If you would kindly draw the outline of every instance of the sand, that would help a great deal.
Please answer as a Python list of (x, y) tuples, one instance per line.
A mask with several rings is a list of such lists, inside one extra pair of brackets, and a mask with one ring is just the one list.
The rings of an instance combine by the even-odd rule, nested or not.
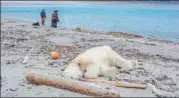
[[(87, 30), (81, 29), (58, 29), (51, 28), (47, 26), (43, 27), (33, 27), (30, 23), (23, 21), (11, 19), (6, 19), (2, 17), (1, 22), (1, 96), (4, 97), (56, 97), (78, 97), (87, 96), (81, 94), (70, 92), (70, 91), (52, 87), (40, 85), (36, 85), (27, 81), (25, 78), (26, 75), (29, 70), (35, 70), (41, 72), (51, 72), (57, 75), (61, 73), (64, 68), (75, 56), (89, 48), (102, 45), (108, 45), (112, 47), (115, 51), (124, 57), (128, 59), (137, 59), (143, 61), (143, 65), (139, 65), (139, 67), (135, 70), (123, 73), (115, 72), (117, 73), (112, 73), (112, 72), (104, 77), (113, 80), (120, 80), (128, 82), (141, 83), (149, 83), (153, 85), (144, 90), (137, 89), (121, 88), (117, 88), (122, 97), (128, 97), (132, 96), (139, 97), (154, 97), (156, 96), (179, 97), (179, 43), (164, 40), (160, 40), (138, 36), (122, 33), (117, 34), (115, 33), (92, 32)], [(49, 51), (53, 49), (59, 49), (61, 52), (61, 58), (57, 60), (52, 60), (49, 56)], [(26, 55), (28, 57), (26, 65), (22, 63)]]

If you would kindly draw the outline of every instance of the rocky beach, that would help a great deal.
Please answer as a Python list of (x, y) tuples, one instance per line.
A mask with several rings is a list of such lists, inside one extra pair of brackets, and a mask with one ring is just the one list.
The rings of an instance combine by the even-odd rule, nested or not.
[[(51, 28), (47, 26), (43, 27), (41, 26), (33, 27), (31, 23), (24, 21), (1, 17), (1, 22), (1, 96), (4, 97), (74, 97), (78, 97), (87, 96), (81, 94), (75, 93), (65, 90), (48, 86), (38, 85), (28, 82), (25, 77), (29, 70), (36, 70), (42, 72), (52, 72), (58, 74), (62, 72), (65, 67), (74, 57), (88, 49), (96, 46), (107, 45), (111, 46), (117, 53), (124, 57), (128, 59), (136, 59), (142, 61), (142, 64), (136, 69), (132, 71), (121, 73), (118, 72), (113, 75), (109, 75), (104, 77), (113, 80), (119, 80), (128, 82), (139, 83), (148, 83), (152, 84), (155, 88), (149, 86), (146, 90), (123, 88), (118, 88), (119, 92), (122, 97), (153, 97), (157, 96), (174, 97), (179, 97), (179, 42), (175, 42), (164, 40), (160, 40), (152, 38), (146, 38), (139, 35), (130, 34), (119, 32), (105, 32), (90, 31), (83, 29), (79, 28), (71, 29), (58, 29)], [(57, 49), (61, 52), (61, 58), (57, 60), (52, 60), (49, 55), (49, 51)], [(22, 63), (26, 55), (28, 58), (27, 63)]]

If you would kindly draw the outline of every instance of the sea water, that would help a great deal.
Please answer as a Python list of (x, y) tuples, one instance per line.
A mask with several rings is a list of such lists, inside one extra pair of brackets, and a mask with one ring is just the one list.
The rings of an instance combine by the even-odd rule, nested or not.
[(139, 3), (119, 4), (114, 4), (110, 5), (106, 4), (100, 5), (83, 5), (79, 4), (67, 5), (58, 4), (54, 5), (33, 5), (29, 6), (27, 5), (11, 6), (1, 7), (1, 15), (14, 18), (32, 22), (32, 23), (35, 22), (40, 21), (40, 13), (42, 9), (46, 10), (47, 17), (46, 24), (50, 26), (50, 21), (51, 15), (54, 10), (58, 10), (59, 12), (59, 16), (60, 22), (58, 25), (59, 28), (74, 28), (78, 27), (87, 29), (91, 30), (95, 30), (104, 32), (115, 31), (119, 31), (128, 33), (137, 34), (144, 36), (152, 36), (157, 38), (161, 38), (173, 40), (179, 40), (179, 2), (172, 3), (170, 2), (166, 2), (164, 3), (160, 2), (154, 3), (156, 2), (150, 3), (143, 3), (137, 2)]

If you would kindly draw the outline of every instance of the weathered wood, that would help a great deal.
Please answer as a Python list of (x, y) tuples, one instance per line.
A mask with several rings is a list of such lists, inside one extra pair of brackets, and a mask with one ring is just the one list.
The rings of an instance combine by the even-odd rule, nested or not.
[(84, 79), (83, 81), (89, 82), (102, 83), (109, 84), (114, 86), (121, 87), (134, 88), (138, 88), (143, 89), (147, 88), (147, 85), (141, 84), (130, 83), (119, 81), (110, 81), (102, 79)]
[(76, 92), (87, 95), (91, 96), (104, 97), (118, 97), (120, 96), (118, 92), (113, 92), (110, 90), (103, 88), (103, 86), (95, 85), (91, 83), (88, 83), (80, 81), (59, 77), (51, 76), (38, 73), (34, 72), (29, 72), (26, 77), (28, 81), (34, 82), (34, 83), (43, 85), (52, 86), (60, 88), (69, 90), (75, 92)]

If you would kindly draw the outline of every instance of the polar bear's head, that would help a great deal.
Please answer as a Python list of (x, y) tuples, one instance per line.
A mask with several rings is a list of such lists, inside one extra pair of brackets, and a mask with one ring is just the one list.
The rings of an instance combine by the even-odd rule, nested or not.
[[(64, 71), (63, 75), (66, 77), (76, 79), (80, 79), (84, 77), (85, 74), (85, 77), (87, 72), (89, 75), (94, 74), (94, 71), (92, 70), (89, 71), (88, 69), (91, 68), (92, 64), (93, 65), (92, 59), (91, 59), (88, 57), (83, 57), (83, 59), (79, 59), (78, 57), (78, 59), (74, 59), (66, 68)], [(96, 68), (95, 66), (94, 70)]]
[(64, 76), (68, 78), (77, 79), (81, 79), (83, 75), (83, 72), (81, 70), (79, 65), (75, 63), (72, 63), (68, 65), (65, 69), (63, 73)]

